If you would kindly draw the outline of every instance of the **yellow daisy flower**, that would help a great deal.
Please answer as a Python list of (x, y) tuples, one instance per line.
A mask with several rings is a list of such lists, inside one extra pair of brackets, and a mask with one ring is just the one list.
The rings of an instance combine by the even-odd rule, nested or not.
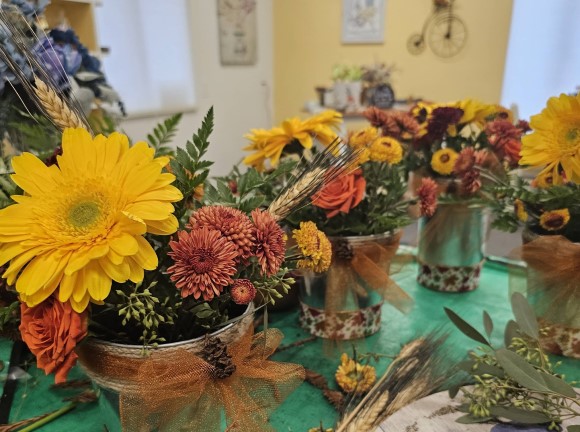
[(558, 175), (555, 179), (552, 172), (543, 172), (536, 177), (532, 183), (533, 186), (541, 189), (545, 189), (550, 187), (556, 184), (563, 184), (562, 178)]
[(332, 250), (331, 243), (323, 232), (319, 230), (314, 222), (309, 221), (300, 223), (300, 228), (293, 231), (293, 236), (303, 256), (297, 263), (297, 268), (309, 269), (315, 272), (325, 272), (330, 267), (332, 254)]
[(514, 202), (514, 210), (517, 217), (521, 222), (527, 222), (528, 218), (528, 214), (525, 209), (524, 205), (522, 201), (518, 199), (517, 198)]
[(376, 372), (374, 367), (367, 365), (362, 365), (347, 356), (344, 352), (341, 357), (341, 362), (335, 374), (335, 378), (338, 384), (345, 393), (364, 393), (370, 390), (376, 381)]
[(361, 129), (351, 134), (350, 134), (348, 142), (351, 147), (356, 149), (361, 148), (369, 147), (379, 136), (377, 128), (370, 126), (363, 129)]
[(252, 129), (250, 134), (244, 135), (251, 143), (242, 150), (254, 152), (245, 158), (243, 162), (247, 165), (252, 166), (262, 172), (265, 168), (265, 163), (269, 160), (272, 167), (276, 167), (279, 163), (281, 157), (286, 146), (296, 141), (306, 150), (312, 149), (314, 137), (324, 145), (330, 145), (336, 138), (336, 130), (342, 121), (342, 115), (335, 111), (329, 110), (305, 120), (295, 117), (287, 119), (279, 126), (269, 130), (261, 129)]
[(399, 141), (390, 137), (382, 137), (375, 140), (370, 147), (370, 160), (381, 162), (386, 162), (392, 165), (397, 164), (402, 161), (403, 153), (403, 148)]
[(560, 230), (566, 226), (570, 219), (570, 214), (568, 209), (559, 209), (557, 210), (547, 211), (541, 214), (539, 222), (542, 228), (548, 231), (556, 231)]
[(36, 306), (58, 290), (58, 297), (61, 302), (69, 301), (76, 312), (86, 310), (89, 301), (102, 302), (109, 294), (112, 282), (142, 281), (145, 270), (154, 270), (158, 264), (156, 253), (143, 236), (146, 232), (162, 235), (172, 234), (179, 228), (172, 203), (183, 199), (180, 191), (171, 185), (175, 178), (173, 174), (161, 172), (168, 158), (154, 158), (154, 150), (141, 141), (130, 148), (127, 136), (115, 132), (107, 138), (101, 135), (93, 139), (85, 129), (65, 129), (62, 139), (63, 155), (58, 157), (58, 165), (48, 167), (34, 155), (27, 153), (13, 158), (14, 182), (24, 190), (24, 195), (13, 197), (17, 203), (0, 211), (0, 265), (11, 262), (3, 276), (11, 286), (15, 283), (21, 299), (30, 307)]
[(450, 175), (453, 171), (455, 163), (458, 157), (458, 153), (453, 150), (449, 148), (444, 148), (436, 151), (433, 155), (431, 161), (431, 166), (434, 171), (442, 175)]
[(562, 93), (559, 97), (553, 97), (548, 100), (547, 105), (540, 114), (532, 116), (530, 123), (533, 133), (527, 135), (522, 138), (522, 144), (520, 165), (545, 166), (540, 175), (551, 173), (555, 183), (561, 182), (560, 167), (564, 170), (567, 179), (576, 182), (580, 182), (580, 94), (572, 97)]

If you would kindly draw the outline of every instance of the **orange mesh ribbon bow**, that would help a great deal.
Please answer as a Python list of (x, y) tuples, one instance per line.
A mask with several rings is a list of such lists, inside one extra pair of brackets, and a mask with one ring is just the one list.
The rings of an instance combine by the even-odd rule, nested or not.
[[(367, 298), (368, 293), (363, 284), (369, 289), (378, 293), (388, 302), (403, 312), (409, 312), (413, 302), (409, 295), (396, 284), (389, 276), (392, 262), (398, 249), (401, 233), (397, 233), (395, 237), (349, 244), (345, 240), (341, 246), (340, 241), (333, 241), (333, 262), (327, 274), (325, 312), (330, 313), (345, 310), (346, 304), (351, 301), (358, 302), (358, 298)], [(347, 247), (346, 256), (344, 251), (340, 250)]]
[(278, 329), (271, 329), (254, 335), (252, 329), (239, 340), (228, 345), (227, 352), (235, 368), (234, 372), (226, 378), (220, 378), (218, 369), (197, 355), (182, 349), (165, 353), (161, 350), (153, 352), (149, 358), (142, 360), (119, 358), (96, 359), (88, 366), (92, 369), (105, 367), (108, 372), (123, 371), (124, 378), (130, 373), (135, 384), (121, 391), (119, 401), (122, 427), (124, 431), (153, 431), (168, 432), (188, 430), (195, 431), (220, 431), (223, 412), (230, 431), (252, 432), (274, 431), (268, 424), (268, 417), (304, 379), (304, 369), (300, 365), (275, 362), (267, 359), (273, 354), (283, 338), (283, 334)]
[[(562, 236), (538, 236), (535, 240), (523, 245), (511, 253), (510, 257), (520, 259), (526, 262), (528, 266), (527, 286), (525, 289), (528, 299), (534, 308), (538, 316), (551, 323), (557, 323), (576, 328), (580, 328), (580, 316), (577, 303), (580, 298), (580, 281), (578, 276), (580, 272), (580, 244), (574, 243)], [(517, 282), (521, 281), (521, 277), (510, 279), (510, 287), (511, 291), (520, 290), (517, 286)]]

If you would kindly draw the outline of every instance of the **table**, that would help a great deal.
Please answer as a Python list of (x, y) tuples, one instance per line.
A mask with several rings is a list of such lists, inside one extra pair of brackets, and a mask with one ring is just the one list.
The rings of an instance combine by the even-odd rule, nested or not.
[[(463, 358), (468, 349), (474, 349), (478, 344), (464, 336), (450, 324), (443, 310), (444, 306), (452, 309), (482, 331), (482, 310), (488, 310), (496, 326), (491, 341), (498, 346), (502, 343), (505, 324), (512, 316), (508, 298), (508, 275), (506, 265), (496, 262), (487, 262), (484, 268), (479, 289), (469, 293), (453, 294), (434, 292), (420, 286), (415, 282), (416, 264), (409, 264), (393, 278), (415, 299), (414, 309), (406, 316), (389, 305), (383, 306), (382, 327), (377, 334), (356, 343), (359, 352), (369, 351), (395, 356), (404, 343), (433, 330), (443, 330), (451, 332), (445, 346), (450, 357), (458, 361)], [(335, 411), (327, 402), (320, 392), (307, 383), (303, 383), (279, 408), (270, 419), (276, 431), (303, 432), (322, 423), (327, 427), (332, 426), (337, 418)], [(63, 392), (48, 389), (54, 380), (32, 365), (27, 371), (33, 378), (19, 384), (11, 412), (11, 422), (36, 416), (62, 407)], [(296, 362), (325, 376), (331, 385), (335, 386), (333, 375), (339, 363), (339, 351), (330, 357), (326, 356), (322, 340), (312, 342), (280, 352), (273, 357), (279, 361)], [(103, 417), (96, 402), (78, 407), (72, 411), (37, 430), (45, 432), (56, 432), (77, 430), (84, 432), (104, 432)], [(285, 333), (284, 345), (310, 336), (299, 327), (296, 310), (287, 312), (270, 313), (270, 325), (281, 329)], [(580, 361), (558, 357), (563, 362), (559, 370), (570, 380), (580, 380)], [(0, 343), (0, 360), (9, 361), (11, 342), (3, 339)], [(390, 360), (385, 358), (377, 364), (377, 375), (384, 371)], [(71, 380), (83, 377), (82, 372), (76, 367), (70, 374)], [(347, 352), (352, 352), (352, 343), (344, 342), (340, 348)]]

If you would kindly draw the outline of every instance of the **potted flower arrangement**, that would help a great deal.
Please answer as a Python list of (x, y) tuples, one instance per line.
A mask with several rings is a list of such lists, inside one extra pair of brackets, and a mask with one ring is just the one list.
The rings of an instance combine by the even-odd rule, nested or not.
[(358, 111), (361, 107), (362, 85), (362, 80), (363, 72), (361, 67), (355, 65), (351, 66), (345, 65), (335, 65), (332, 71), (334, 102), (334, 108), (341, 110)]
[(359, 152), (359, 159), (349, 172), (326, 184), (311, 200), (310, 204), (290, 218), (289, 222), (298, 228), (300, 220), (313, 220), (331, 241), (333, 257), (329, 271), (323, 275), (306, 277), (302, 288), (301, 311), (301, 324), (313, 334), (328, 339), (353, 339), (368, 336), (380, 328), (381, 307), (385, 299), (401, 310), (406, 311), (411, 303), (408, 295), (395, 284), (389, 276), (391, 261), (396, 253), (401, 235), (401, 228), (410, 223), (408, 208), (413, 201), (405, 199), (406, 185), (404, 178), (404, 152), (418, 130), (418, 125), (409, 114), (385, 113), (375, 108), (370, 108), (364, 113), (371, 122), (371, 126), (348, 134), (348, 145)]
[(435, 290), (449, 292), (465, 292), (477, 288), (481, 269), (484, 261), (484, 246), (489, 224), (488, 207), (492, 205), (492, 195), (486, 192), (487, 185), (494, 185), (506, 178), (508, 172), (518, 166), (522, 135), (528, 130), (525, 122), (513, 124), (512, 113), (501, 106), (484, 104), (473, 100), (464, 100), (459, 102), (435, 105), (420, 103), (411, 110), (420, 125), (420, 131), (407, 158), (408, 169), (413, 172), (413, 187), (421, 201), (421, 218), (419, 222), (419, 239), (418, 254), (419, 268), (418, 281), (424, 286)]
[(383, 109), (391, 108), (395, 102), (395, 97), (393, 89), (391, 85), (391, 76), (394, 69), (394, 65), (388, 66), (382, 63), (362, 67), (363, 71), (362, 77), (364, 88), (364, 104), (377, 107)]
[[(288, 248), (280, 222), (328, 181), (339, 175), (354, 159), (353, 152), (333, 145), (293, 171), (291, 186), (283, 187), (267, 206), (255, 191), (261, 182), (249, 175), (236, 197), (220, 183), (213, 187), (208, 180), (210, 162), (203, 159), (213, 127), (213, 110), (209, 111), (197, 133), (184, 148), (178, 148), (172, 157), (155, 155), (172, 134), (173, 121), (161, 125), (149, 136), (152, 146), (140, 141), (131, 145), (125, 134), (92, 135), (85, 118), (48, 83), (37, 78), (29, 93), (53, 123), (63, 128), (61, 146), (47, 164), (28, 152), (12, 158), (12, 180), (22, 191), (0, 213), (0, 258), (6, 285), (18, 294), (21, 338), (37, 358), (37, 366), (62, 383), (77, 359), (107, 397), (119, 403), (123, 430), (149, 430), (171, 422), (188, 429), (220, 430), (220, 412), (225, 411), (227, 422), (259, 430), (267, 421), (268, 413), (302, 380), (302, 367), (265, 361), (282, 339), (278, 331), (253, 335), (253, 298), (258, 291), (266, 303), (278, 295), (276, 288), (287, 289), (293, 281), (286, 276), (291, 269), (318, 265), (319, 249)], [(203, 204), (192, 197), (203, 183), (207, 187)], [(275, 395), (253, 391), (262, 386), (264, 378)], [(252, 414), (237, 410), (241, 398)], [(323, 236), (310, 224), (307, 232)], [(305, 235), (299, 228), (293, 236)]]
[(520, 165), (542, 169), (532, 181), (519, 180), (508, 185), (497, 186), (497, 195), (502, 195), (504, 206), (500, 204), (501, 228), (512, 231), (523, 225), (523, 246), (512, 253), (514, 258), (522, 259), (528, 266), (527, 286), (521, 288), (534, 308), (542, 327), (548, 330), (540, 336), (545, 349), (553, 353), (580, 358), (580, 323), (578, 313), (578, 299), (580, 288), (577, 275), (580, 261), (580, 139), (577, 132), (580, 122), (580, 95), (562, 95), (548, 99), (547, 105), (541, 113), (532, 117), (530, 123), (532, 133), (523, 138), (522, 143)]

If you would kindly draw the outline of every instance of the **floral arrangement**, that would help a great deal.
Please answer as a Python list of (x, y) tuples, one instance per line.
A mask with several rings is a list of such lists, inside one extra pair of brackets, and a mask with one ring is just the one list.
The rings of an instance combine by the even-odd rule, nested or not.
[(327, 110), (304, 120), (294, 117), (286, 119), (280, 125), (268, 130), (262, 129), (252, 129), (250, 133), (245, 136), (251, 143), (243, 149), (252, 153), (244, 159), (243, 163), (260, 171), (270, 168), (277, 168), (282, 157), (299, 157), (304, 156), (309, 159), (312, 157), (313, 146), (315, 140), (326, 146), (332, 145), (336, 138), (336, 133), (342, 121), (342, 114), (333, 110)]
[(338, 64), (333, 67), (331, 76), (334, 81), (345, 81), (350, 82), (361, 81), (363, 78), (364, 70), (360, 66), (354, 65)]
[[(213, 110), (209, 110), (201, 127), (184, 149), (178, 148), (173, 157), (155, 155), (155, 149), (142, 142), (131, 145), (125, 135), (118, 133), (93, 137), (86, 128), (68, 128), (63, 131), (61, 153), (52, 164), (46, 164), (28, 152), (12, 158), (13, 182), (22, 189), (23, 194), (13, 196), (14, 203), (0, 211), (0, 254), (7, 286), (17, 292), (20, 305), (20, 331), (23, 340), (37, 357), (38, 366), (48, 373), (55, 373), (57, 383), (63, 381), (76, 359), (75, 346), (87, 336), (128, 344), (141, 344), (146, 349), (165, 343), (190, 339), (202, 335), (243, 315), (258, 291), (266, 303), (280, 295), (276, 288), (288, 289), (293, 280), (285, 275), (297, 267), (324, 271), (330, 263), (329, 248), (322, 233), (311, 223), (306, 223), (292, 233), (297, 245), (287, 248), (287, 238), (279, 223), (327, 180), (331, 180), (355, 157), (347, 149), (335, 157), (336, 145), (321, 153), (295, 174), (292, 188), (283, 189), (266, 210), (253, 193), (259, 183), (247, 184), (235, 198), (207, 181), (211, 162), (203, 160), (213, 128)], [(173, 133), (174, 121), (155, 129), (156, 145)], [(204, 182), (207, 189), (203, 204), (191, 198)]]
[(500, 185), (495, 192), (503, 198), (500, 202), (501, 228), (514, 232), (520, 225), (525, 224), (533, 233), (543, 235), (562, 235), (574, 242), (580, 241), (580, 139), (577, 133), (577, 128), (580, 123), (580, 95), (563, 95), (548, 99), (546, 108), (539, 114), (532, 117), (530, 123), (532, 133), (524, 137), (522, 143), (520, 165), (542, 169), (532, 182), (519, 179)]
[(387, 113), (374, 107), (369, 107), (364, 114), (372, 125), (363, 129), (349, 133), (348, 145), (358, 152), (358, 161), (351, 171), (324, 186), (322, 190), (312, 198), (312, 205), (296, 213), (299, 217), (317, 221), (321, 230), (330, 235), (358, 235), (381, 234), (406, 225), (410, 222), (407, 212), (411, 200), (405, 200), (406, 185), (403, 160), (404, 155), (419, 129), (418, 124), (410, 115), (400, 112)]
[(362, 67), (362, 79), (366, 87), (374, 87), (391, 83), (391, 76), (394, 69), (394, 65), (389, 66), (384, 63), (380, 63), (372, 65), (367, 65)]
[[(489, 197), (481, 189), (487, 179), (493, 183), (504, 179), (509, 171), (516, 168), (519, 162), (522, 136), (529, 130), (527, 123), (522, 121), (514, 124), (512, 113), (501, 106), (485, 104), (471, 99), (467, 99), (458, 102), (443, 104), (418, 103), (411, 111), (420, 128), (407, 159), (407, 167), (421, 176), (431, 178), (434, 182), (422, 181), (423, 193), (427, 195), (437, 184), (442, 199), (484, 200)], [(432, 205), (424, 205), (423, 210), (432, 209)]]

